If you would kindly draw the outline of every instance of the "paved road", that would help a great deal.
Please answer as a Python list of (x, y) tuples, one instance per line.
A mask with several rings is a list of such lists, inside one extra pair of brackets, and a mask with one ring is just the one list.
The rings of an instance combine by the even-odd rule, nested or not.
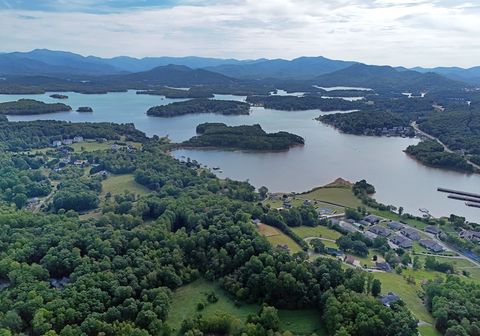
[[(411, 127), (415, 130), (415, 132), (420, 134), (431, 140), (437, 141), (438, 143), (442, 145), (445, 151), (449, 153), (453, 153), (454, 152), (450, 149), (441, 141), (437, 138), (425, 132), (420, 129), (415, 121), (411, 123)], [(465, 158), (465, 160), (475, 168), (478, 170), (480, 170), (480, 165), (476, 164)]]

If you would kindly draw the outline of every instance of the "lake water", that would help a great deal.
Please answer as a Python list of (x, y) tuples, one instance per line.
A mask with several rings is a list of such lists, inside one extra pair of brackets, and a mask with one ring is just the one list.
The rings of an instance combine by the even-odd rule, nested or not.
[[(45, 115), (8, 117), (11, 121), (42, 119), (51, 119), (78, 122), (101, 122), (134, 123), (136, 127), (149, 135), (169, 136), (174, 141), (182, 141), (194, 136), (196, 125), (205, 122), (223, 122), (229, 125), (260, 124), (268, 133), (283, 130), (297, 134), (305, 138), (305, 147), (298, 147), (285, 152), (265, 153), (211, 150), (180, 150), (173, 153), (177, 157), (190, 157), (210, 167), (219, 166), (223, 171), (219, 176), (242, 180), (248, 180), (257, 187), (264, 185), (271, 191), (305, 191), (328, 183), (339, 177), (354, 181), (365, 179), (377, 188), (376, 198), (383, 203), (404, 207), (407, 212), (419, 214), (418, 208), (425, 208), (437, 216), (453, 213), (467, 217), (470, 221), (480, 221), (480, 210), (466, 207), (463, 203), (447, 199), (445, 195), (436, 191), (437, 186), (473, 192), (479, 192), (480, 175), (468, 175), (424, 167), (402, 152), (408, 145), (418, 143), (417, 139), (357, 136), (344, 134), (315, 120), (323, 112), (317, 111), (286, 112), (254, 107), (248, 116), (228, 116), (209, 114), (188, 115), (172, 118), (149, 117), (145, 113), (151, 106), (167, 104), (179, 100), (167, 99), (158, 96), (136, 95), (134, 91), (124, 93), (111, 93), (104, 95), (85, 95), (67, 92), (69, 99), (61, 101), (75, 109), (81, 106), (92, 106), (94, 113), (65, 112)], [(58, 102), (46, 95), (0, 95), (0, 102), (28, 98), (51, 102)], [(244, 101), (245, 97), (218, 95), (216, 99), (233, 99)]]

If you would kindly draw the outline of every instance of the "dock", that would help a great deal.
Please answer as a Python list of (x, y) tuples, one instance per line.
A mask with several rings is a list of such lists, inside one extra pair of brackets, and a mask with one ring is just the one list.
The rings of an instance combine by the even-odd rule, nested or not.
[(452, 194), (464, 196), (473, 198), (480, 199), (480, 194), (471, 193), (467, 192), (460, 191), (449, 189), (441, 188), (436, 189), (440, 192)]
[(464, 201), (471, 203), (479, 204), (480, 206), (480, 198), (467, 197), (463, 196), (452, 195), (448, 195), (448, 198), (451, 199), (457, 200)]

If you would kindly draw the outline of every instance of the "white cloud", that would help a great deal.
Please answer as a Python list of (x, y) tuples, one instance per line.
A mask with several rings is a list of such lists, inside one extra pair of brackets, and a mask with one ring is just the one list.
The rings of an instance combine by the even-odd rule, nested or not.
[[(376, 64), (386, 64), (412, 66), (417, 65), (431, 66), (448, 65), (474, 66), (480, 57), (480, 46), (474, 41), (480, 34), (480, 26), (478, 22), (479, 8), (468, 2), (451, 0), (435, 1), (411, 0), (407, 1), (393, 0), (332, 0), (328, 1), (304, 0), (239, 0), (217, 2), (208, 6), (185, 5), (168, 8), (153, 8), (98, 15), (85, 13), (64, 12), (60, 13), (4, 10), (0, 12), (0, 36), (3, 50), (26, 50), (36, 48), (51, 48), (104, 56), (128, 55), (139, 56), (168, 55), (190, 55), (247, 58), (267, 57), (272, 58), (292, 58), (303, 55), (322, 55), (333, 58), (355, 60)], [(193, 0), (188, 3), (196, 4), (201, 2)], [(34, 21), (25, 17), (37, 17)]]

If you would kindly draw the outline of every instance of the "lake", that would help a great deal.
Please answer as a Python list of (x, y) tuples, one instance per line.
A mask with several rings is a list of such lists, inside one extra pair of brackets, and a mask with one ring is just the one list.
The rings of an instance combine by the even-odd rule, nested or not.
[[(240, 180), (249, 180), (256, 188), (265, 185), (272, 191), (305, 191), (328, 183), (339, 177), (354, 181), (365, 179), (376, 187), (376, 198), (383, 203), (404, 207), (407, 212), (420, 215), (418, 208), (426, 208), (434, 215), (439, 216), (453, 213), (467, 217), (470, 221), (480, 221), (480, 210), (466, 207), (463, 203), (447, 199), (445, 195), (436, 191), (437, 187), (442, 187), (477, 192), (480, 185), (480, 176), (463, 174), (424, 167), (402, 152), (408, 145), (417, 143), (419, 139), (356, 136), (343, 134), (315, 120), (322, 112), (318, 110), (294, 112), (280, 111), (254, 107), (248, 116), (228, 116), (209, 114), (188, 115), (172, 118), (148, 117), (145, 112), (152, 106), (168, 104), (180, 99), (169, 99), (159, 96), (136, 95), (134, 91), (120, 93), (112, 93), (101, 95), (86, 95), (68, 92), (69, 99), (60, 101), (71, 106), (75, 110), (80, 106), (92, 106), (94, 113), (66, 112), (42, 115), (8, 117), (12, 121), (42, 119), (51, 119), (78, 122), (103, 122), (134, 123), (136, 127), (149, 135), (169, 136), (174, 141), (182, 141), (194, 136), (196, 125), (205, 122), (223, 122), (229, 125), (260, 124), (267, 132), (286, 131), (305, 137), (306, 145), (286, 152), (264, 153), (212, 150), (179, 150), (173, 154), (178, 158), (186, 156), (210, 167), (219, 166), (223, 172), (217, 175)], [(59, 102), (48, 95), (0, 95), (0, 102), (27, 98), (50, 102)], [(244, 101), (244, 97), (217, 94), (216, 99), (232, 99)]]

